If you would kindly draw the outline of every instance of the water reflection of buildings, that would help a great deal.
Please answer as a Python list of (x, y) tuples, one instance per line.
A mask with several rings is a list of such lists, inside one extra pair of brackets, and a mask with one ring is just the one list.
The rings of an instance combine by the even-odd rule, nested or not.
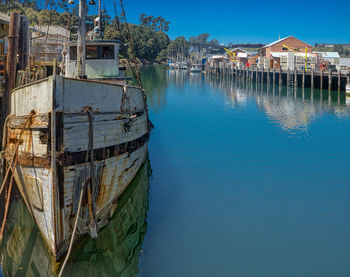
[(173, 84), (176, 88), (183, 88), (184, 84), (189, 80), (190, 75), (188, 71), (186, 70), (168, 70), (167, 73), (167, 78), (168, 82)]
[[(110, 223), (100, 230), (98, 238), (93, 240), (88, 237), (79, 244), (74, 251), (65, 269), (64, 276), (136, 276), (138, 272), (138, 261), (139, 255), (147, 227), (146, 218), (148, 207), (148, 196), (150, 168), (149, 162), (147, 160), (119, 201), (119, 205)], [(55, 272), (56, 265), (51, 258), (33, 220), (21, 199), (16, 199), (11, 205), (8, 222), (10, 223), (7, 231), (0, 247), (0, 260), (2, 272), (6, 276), (39, 276), (43, 277), (56, 276), (57, 272)]]
[(307, 130), (308, 125), (318, 116), (325, 112), (332, 113), (338, 117), (350, 117), (350, 101), (346, 98), (344, 93), (339, 93), (336, 91), (325, 91), (305, 89), (304, 90), (284, 87), (263, 85), (249, 82), (236, 81), (231, 79), (219, 79), (208, 76), (206, 79), (212, 87), (220, 90), (225, 94), (226, 104), (234, 108), (247, 104), (248, 100), (256, 101), (258, 108), (264, 111), (269, 118), (281, 126), (281, 128), (289, 131), (298, 130)]

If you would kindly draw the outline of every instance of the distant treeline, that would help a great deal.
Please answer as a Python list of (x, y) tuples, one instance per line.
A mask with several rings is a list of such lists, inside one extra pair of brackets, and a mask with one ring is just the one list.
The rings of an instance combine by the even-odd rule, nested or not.
[(252, 43), (236, 44), (229, 43), (228, 46), (230, 48), (255, 48), (257, 49), (262, 47), (266, 44), (253, 43), (252, 45)]
[(331, 45), (334, 47), (326, 47), (330, 45), (320, 44), (316, 43), (315, 46), (314, 48), (313, 46), (313, 51), (317, 51), (332, 52), (338, 52), (341, 57), (350, 57), (350, 49), (349, 44), (335, 44)]
[[(140, 17), (140, 25), (130, 23), (126, 24), (124, 19), (121, 15), (113, 19), (109, 16), (107, 12), (102, 10), (104, 40), (120, 40), (121, 44), (120, 58), (129, 58), (132, 50), (130, 46), (130, 41), (128, 40), (127, 29), (131, 30), (130, 31), (134, 48), (133, 50), (139, 62), (162, 62), (167, 60), (166, 50), (171, 42), (171, 40), (166, 33), (169, 29), (170, 22), (159, 16), (147, 16), (143, 13)], [(58, 25), (64, 27), (68, 27), (73, 35), (73, 39), (77, 31), (78, 21), (78, 0), (70, 8), (67, 0), (61, 0), (57, 1), (51, 0), (46, 0), (41, 2), (38, 0), (6, 0), (0, 2), (0, 12), (7, 14), (12, 11), (16, 11), (27, 16), (31, 26), (40, 25)], [(87, 32), (93, 29), (94, 19), (97, 15), (87, 15)], [(93, 8), (88, 5), (88, 10)]]

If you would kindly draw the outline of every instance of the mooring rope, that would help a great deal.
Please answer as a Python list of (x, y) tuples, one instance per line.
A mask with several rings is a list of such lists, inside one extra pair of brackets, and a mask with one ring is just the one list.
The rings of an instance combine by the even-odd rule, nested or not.
[(4, 214), (3, 220), (0, 233), (0, 242), (2, 241), (3, 235), (4, 230), (7, 218), (8, 210), (9, 207), (11, 194), (13, 182), (14, 176), (14, 174), (12, 174), (9, 185), (9, 187), (8, 192), (6, 197), (5, 195), (6, 201), (6, 202)]
[(70, 242), (68, 250), (65, 258), (59, 273), (58, 277), (61, 277), (62, 275), (67, 262), (70, 256), (73, 244), (74, 238), (76, 233), (77, 225), (79, 217), (81, 207), (83, 196), (85, 189), (87, 183), (91, 181), (90, 180), (91, 178), (89, 177), (84, 184), (83, 182), (82, 185), (80, 193), (78, 206), (75, 220), (72, 233)]

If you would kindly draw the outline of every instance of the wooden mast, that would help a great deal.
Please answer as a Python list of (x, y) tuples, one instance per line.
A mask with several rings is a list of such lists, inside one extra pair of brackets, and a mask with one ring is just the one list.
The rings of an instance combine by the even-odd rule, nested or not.
[(77, 74), (79, 78), (86, 78), (85, 69), (85, 44), (86, 24), (86, 0), (79, 0), (79, 27), (78, 31), (77, 52)]

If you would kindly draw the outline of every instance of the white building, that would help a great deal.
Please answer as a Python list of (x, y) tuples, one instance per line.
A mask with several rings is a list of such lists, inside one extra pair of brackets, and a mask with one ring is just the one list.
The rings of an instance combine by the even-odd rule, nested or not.
[(338, 52), (315, 52), (313, 53), (317, 53), (318, 59), (320, 61), (328, 62), (332, 65), (336, 65), (335, 66), (338, 71), (340, 68), (340, 56)]

